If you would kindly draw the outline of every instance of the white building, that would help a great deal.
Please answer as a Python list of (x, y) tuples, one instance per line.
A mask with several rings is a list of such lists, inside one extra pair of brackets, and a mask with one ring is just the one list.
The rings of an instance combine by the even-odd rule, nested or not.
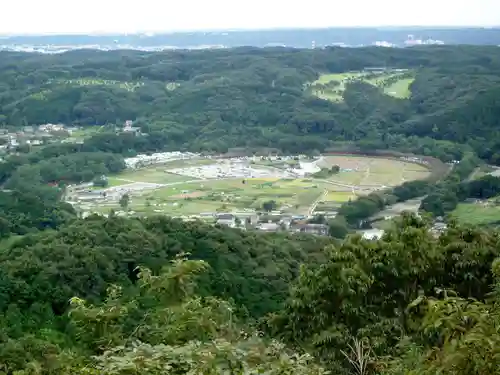
[(363, 239), (372, 240), (376, 240), (381, 238), (385, 232), (384, 230), (376, 229), (371, 229), (363, 232)]

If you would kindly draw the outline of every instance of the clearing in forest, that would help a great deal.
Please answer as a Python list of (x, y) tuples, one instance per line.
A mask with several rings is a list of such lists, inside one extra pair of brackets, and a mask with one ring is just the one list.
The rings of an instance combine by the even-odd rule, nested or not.
[(73, 86), (107, 86), (114, 87), (122, 89), (129, 91), (134, 91), (139, 87), (144, 86), (144, 82), (132, 82), (112, 80), (101, 79), (95, 78), (86, 78), (82, 77), (77, 79), (60, 79), (51, 81), (50, 83), (55, 83)]
[(360, 81), (378, 87), (387, 95), (393, 96), (401, 99), (405, 99), (409, 98), (411, 94), (410, 87), (414, 79), (411, 72), (406, 72), (388, 70), (388, 71), (375, 72), (363, 71), (328, 74), (323, 74), (315, 81), (308, 86), (311, 93), (319, 98), (336, 102), (343, 102), (343, 94), (347, 83), (355, 81)]

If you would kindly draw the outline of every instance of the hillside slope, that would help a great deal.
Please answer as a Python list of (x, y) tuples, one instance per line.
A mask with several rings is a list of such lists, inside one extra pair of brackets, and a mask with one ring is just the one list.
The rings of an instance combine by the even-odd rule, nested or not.
[[(415, 136), (457, 143), (468, 143), (485, 158), (494, 160), (498, 148), (492, 140), (496, 134), (499, 107), (497, 89), (500, 78), (500, 52), (495, 47), (453, 46), (429, 46), (407, 49), (362, 48), (358, 49), (330, 48), (319, 50), (237, 48), (229, 50), (157, 52), (121, 51), (104, 52), (84, 50), (55, 55), (43, 55), (2, 52), (0, 56), (0, 123), (17, 126), (50, 122), (83, 125), (121, 124), (126, 120), (135, 120), (148, 132), (160, 132), (166, 148), (209, 149), (222, 151), (229, 146), (274, 147), (289, 151), (323, 150), (340, 142), (364, 143), (366, 147), (400, 148), (401, 141), (393, 138)], [(342, 101), (320, 99), (307, 89), (308, 84), (317, 80), (323, 74), (360, 71), (372, 67), (408, 69), (412, 71), (412, 81), (404, 95), (392, 95), (390, 90), (360, 80), (347, 83), (342, 93)], [(431, 140), (421, 139), (412, 143), (422, 149), (439, 149)]]

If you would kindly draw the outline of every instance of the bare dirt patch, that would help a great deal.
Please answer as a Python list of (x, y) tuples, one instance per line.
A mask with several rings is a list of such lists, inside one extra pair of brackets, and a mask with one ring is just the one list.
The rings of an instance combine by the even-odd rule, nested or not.
[(193, 191), (195, 192), (176, 194), (178, 195), (174, 195), (170, 198), (181, 199), (192, 198), (196, 198), (201, 197), (207, 195), (203, 192), (199, 191)]

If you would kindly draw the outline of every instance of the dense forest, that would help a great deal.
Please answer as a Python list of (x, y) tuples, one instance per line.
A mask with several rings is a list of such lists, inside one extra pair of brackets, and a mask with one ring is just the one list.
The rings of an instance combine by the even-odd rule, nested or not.
[(430, 232), (426, 220), (406, 215), (381, 240), (373, 241), (351, 236), (341, 243), (321, 237), (253, 233), (158, 217), (139, 219), (91, 217), (62, 224), (59, 228), (17, 237), (3, 243), (0, 255), (0, 371), (7, 374), (281, 374), (373, 374), (499, 374), (498, 293), (499, 233), (453, 225), (438, 238)]
[[(354, 49), (335, 47), (313, 50), (281, 48), (256, 48), (244, 47), (228, 50), (149, 52), (133, 51), (102, 51), (82, 50), (53, 55), (0, 52), (0, 123), (12, 126), (51, 123), (90, 125), (121, 124), (127, 120), (134, 120), (149, 137), (139, 137), (133, 140), (120, 138), (115, 146), (103, 138), (94, 142), (103, 152), (105, 146), (119, 152), (167, 149), (216, 150), (225, 151), (230, 147), (272, 147), (291, 152), (337, 147), (346, 142), (366, 148), (393, 149), (440, 157), (444, 160), (460, 159), (462, 153), (472, 149), (481, 157), (494, 163), (499, 158), (497, 141), (498, 91), (500, 76), (500, 54), (497, 47), (479, 46), (424, 46), (405, 49), (367, 47)], [(386, 95), (371, 85), (355, 82), (347, 85), (342, 103), (319, 99), (308, 92), (307, 85), (322, 74), (361, 70), (372, 67), (411, 69), (415, 74), (409, 100)]]
[[(431, 217), (403, 214), (379, 240), (368, 240), (349, 232), (365, 224), (368, 218), (391, 204), (423, 196), (421, 211), (443, 217), (465, 199), (488, 199), (500, 193), (500, 178), (487, 175), (477, 179), (469, 178), (484, 161), (494, 164), (500, 162), (500, 144), (497, 127), (499, 105), (500, 53), (497, 47), (435, 46), (401, 50), (380, 48), (298, 50), (282, 48), (158, 52), (81, 50), (55, 55), (0, 52), (0, 123), (9, 131), (48, 122), (87, 127), (100, 124), (105, 130), (77, 143), (54, 143), (11, 150), (0, 166), (0, 374), (25, 375), (206, 375), (326, 375), (432, 375), (500, 374), (500, 232), (493, 228), (462, 227), (452, 220), (439, 236), (432, 229)], [(115, 215), (80, 218), (70, 205), (61, 202), (66, 186), (124, 170), (126, 156), (162, 150), (226, 151), (237, 146), (250, 150), (269, 148), (313, 154), (329, 150), (390, 150), (432, 156), (451, 163), (442, 174), (423, 181), (413, 181), (342, 204), (328, 236), (247, 231), (163, 217), (126, 218)], [(368, 67), (409, 68), (414, 75), (408, 99), (397, 98), (372, 85), (357, 81), (347, 83), (341, 101), (327, 101), (312, 95), (308, 85), (323, 74), (362, 70)], [(124, 121), (133, 120), (143, 134), (120, 133)]]

